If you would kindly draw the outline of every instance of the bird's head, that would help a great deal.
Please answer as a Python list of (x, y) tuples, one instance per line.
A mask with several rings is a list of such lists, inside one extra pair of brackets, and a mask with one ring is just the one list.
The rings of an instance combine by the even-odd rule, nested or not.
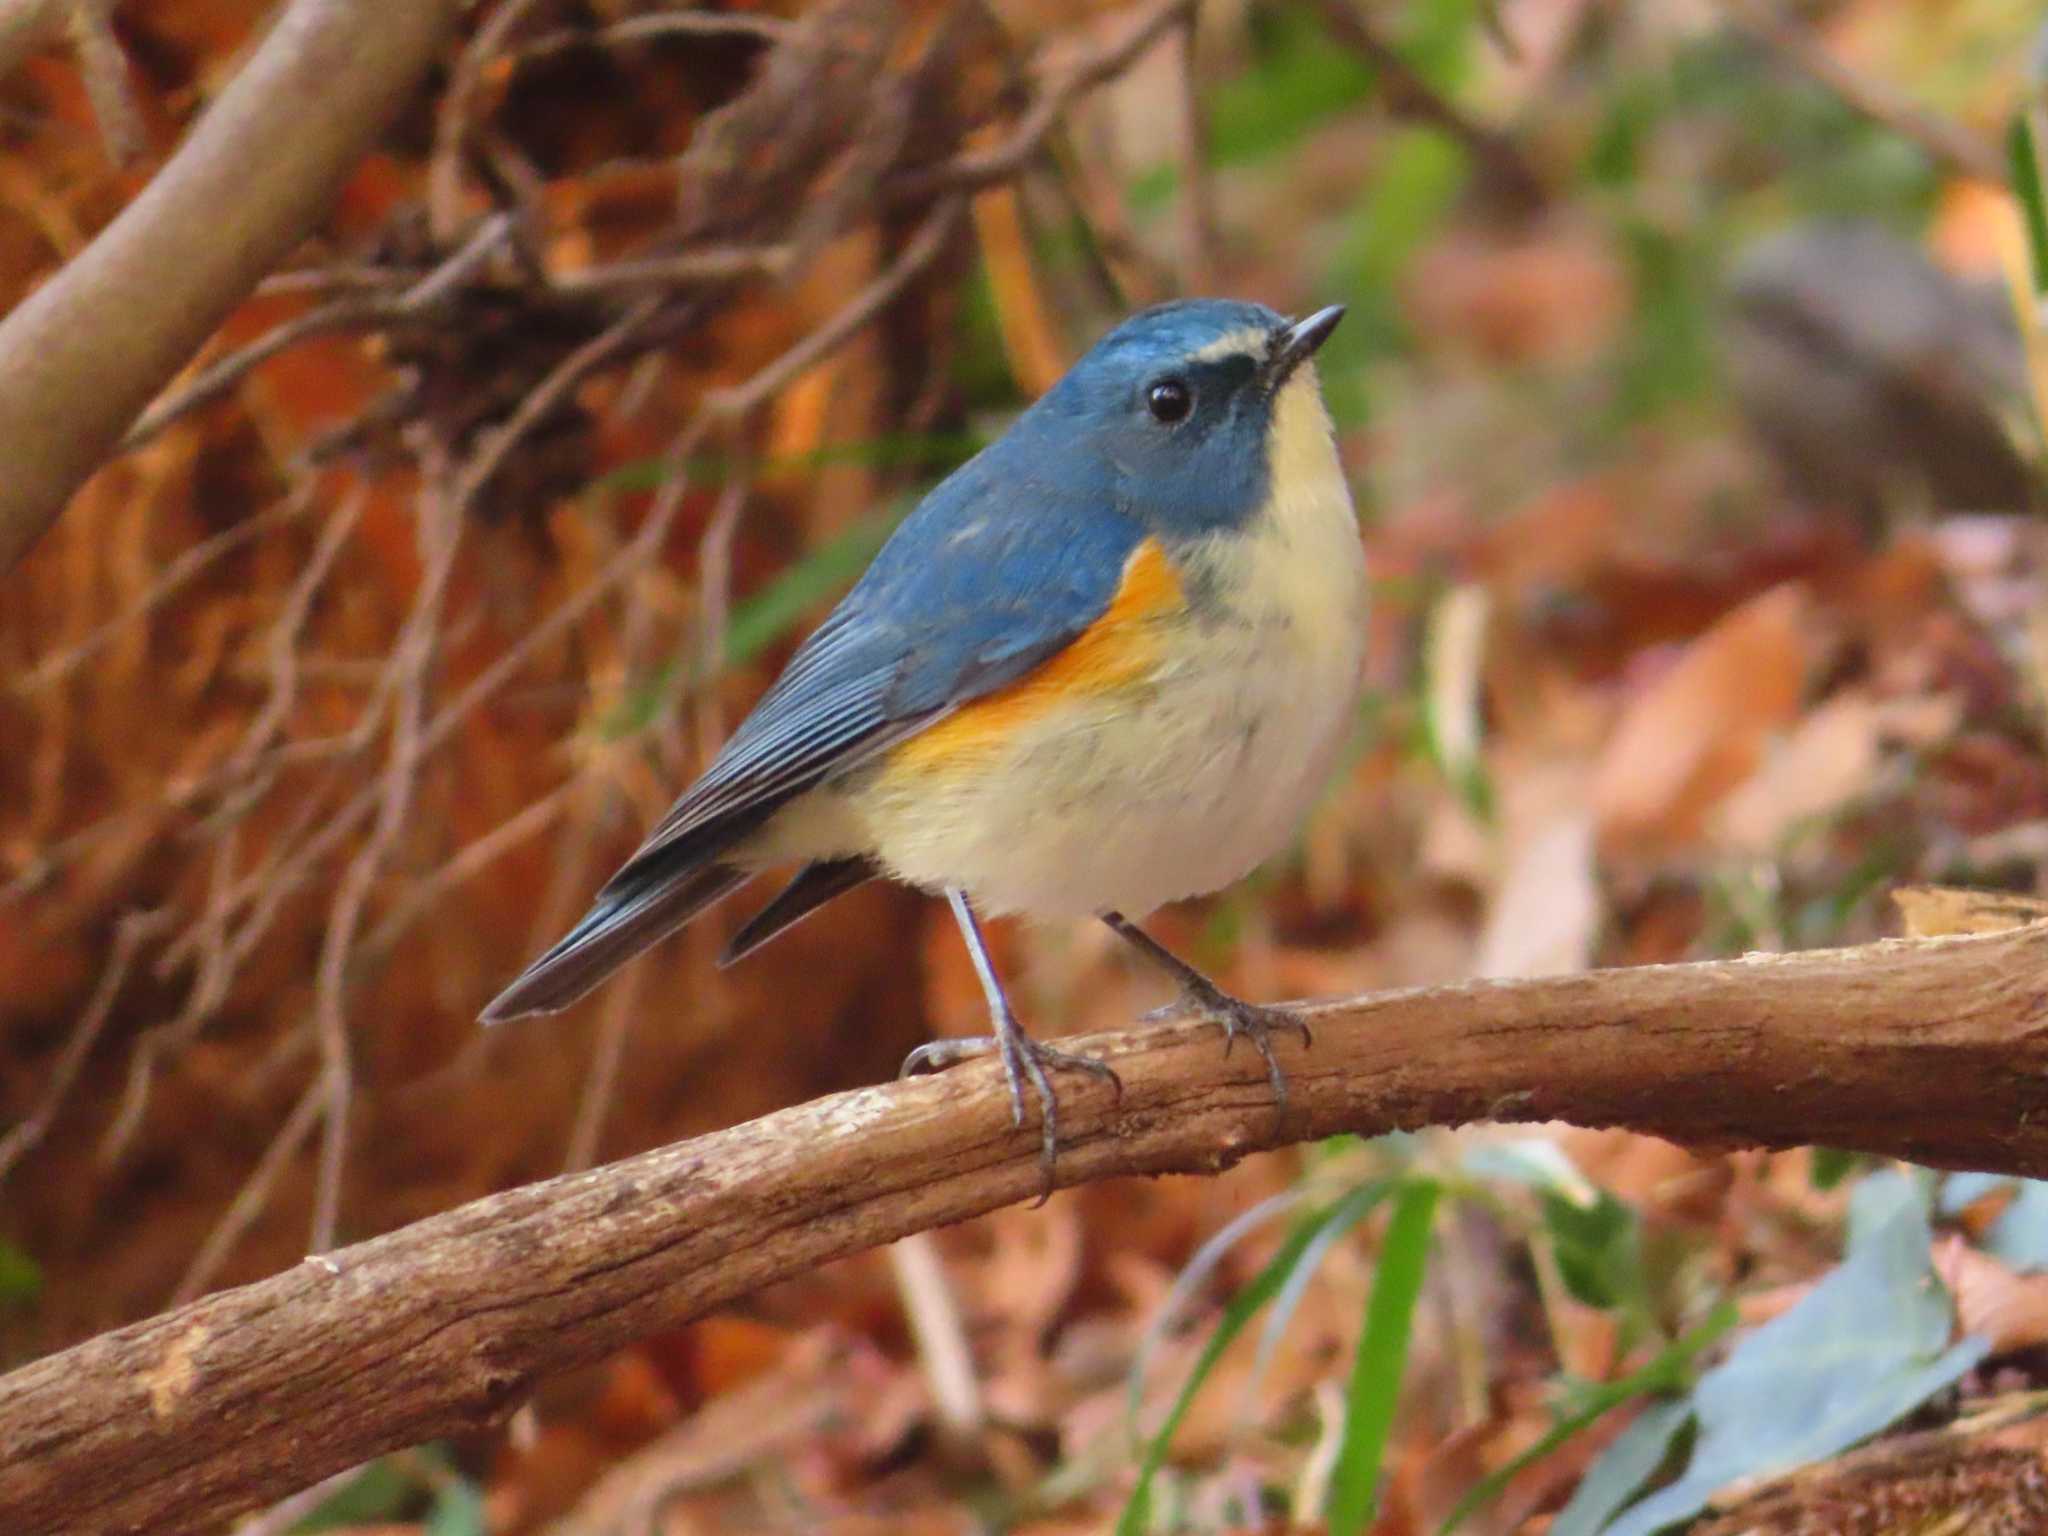
[(1336, 473), (1328, 442), (1329, 426), (1311, 358), (1345, 313), (1335, 305), (1294, 322), (1261, 305), (1220, 300), (1188, 300), (1159, 305), (1134, 315), (1100, 340), (1033, 410), (1062, 452), (1079, 454), (1112, 483), (1117, 500), (1159, 531), (1191, 537), (1243, 527), (1260, 514), (1289, 474)]

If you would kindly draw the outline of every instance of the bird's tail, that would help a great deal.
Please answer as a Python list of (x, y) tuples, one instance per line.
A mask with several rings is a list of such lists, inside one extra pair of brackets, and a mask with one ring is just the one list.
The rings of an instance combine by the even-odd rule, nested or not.
[(613, 880), (582, 920), (563, 938), (522, 972), (483, 1012), (480, 1020), (487, 1025), (531, 1014), (555, 1012), (575, 1002), (633, 956), (662, 939), (746, 882), (751, 875), (730, 865), (713, 862), (679, 879), (653, 877), (642, 882)]

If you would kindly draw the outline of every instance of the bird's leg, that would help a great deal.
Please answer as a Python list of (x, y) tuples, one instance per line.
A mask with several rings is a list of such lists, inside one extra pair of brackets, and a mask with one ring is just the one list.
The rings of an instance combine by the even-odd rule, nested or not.
[(1170, 951), (1119, 912), (1103, 912), (1102, 919), (1115, 933), (1174, 979), (1181, 989), (1180, 1000), (1146, 1017), (1162, 1017), (1183, 1011), (1198, 1014), (1222, 1025), (1226, 1035), (1226, 1056), (1239, 1036), (1247, 1038), (1265, 1061), (1278, 1113), (1284, 1118), (1287, 1106), (1286, 1080), (1271, 1048), (1270, 1037), (1275, 1031), (1298, 1031), (1305, 1047), (1313, 1043), (1309, 1025), (1286, 1009), (1249, 1003), (1225, 992), (1202, 973)]
[(940, 1069), (993, 1050), (1000, 1056), (1005, 1072), (1014, 1124), (1024, 1125), (1023, 1086), (1028, 1081), (1042, 1109), (1042, 1166), (1048, 1195), (1051, 1189), (1057, 1146), (1057, 1111), (1050, 1071), (1084, 1071), (1105, 1079), (1121, 1094), (1121, 1080), (1108, 1064), (1037, 1043), (1022, 1029), (1008, 1003), (975, 914), (965, 893), (954, 887), (946, 893), (984, 991), (994, 1033), (990, 1037), (950, 1038), (932, 1042), (913, 1050), (905, 1060), (902, 1076), (923, 1069)]

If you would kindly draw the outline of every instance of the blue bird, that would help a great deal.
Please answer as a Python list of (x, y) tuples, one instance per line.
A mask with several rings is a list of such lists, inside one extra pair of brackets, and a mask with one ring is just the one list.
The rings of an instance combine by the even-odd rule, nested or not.
[(731, 937), (720, 964), (737, 961), (832, 898), (880, 875), (947, 896), (985, 991), (994, 1035), (922, 1046), (904, 1070), (998, 1052), (1020, 1127), (1027, 1083), (1039, 1105), (1047, 1187), (1058, 1145), (1052, 1071), (1085, 1071), (1116, 1082), (1108, 1065), (1035, 1042), (1018, 1025), (993, 966), (975, 913), (1098, 918), (1178, 982), (1183, 1004), (1259, 1050), (1283, 1114), (1286, 1086), (1268, 1037), (1307, 1028), (1286, 1012), (1237, 1000), (1144, 933), (1133, 921), (1163, 904), (1230, 885), (1283, 845), (1327, 777), (1354, 713), (1362, 661), (1365, 570), (1355, 514), (1311, 358), (1344, 314), (1336, 305), (1293, 323), (1261, 305), (1200, 299), (1151, 307), (1113, 329), (1005, 433), (936, 487), (910, 514), (708, 767), (597, 895), (587, 915), (487, 1007), (485, 1023), (566, 1007), (631, 958), (770, 867), (801, 864), (794, 880)]

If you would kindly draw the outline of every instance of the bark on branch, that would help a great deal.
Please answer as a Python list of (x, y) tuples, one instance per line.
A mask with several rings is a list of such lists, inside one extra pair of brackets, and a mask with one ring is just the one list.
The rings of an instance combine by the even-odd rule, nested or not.
[(263, 275), (311, 230), (354, 165), (433, 60), (459, 9), (458, 0), (292, 0), (246, 65), (159, 174), (85, 250), (0, 322), (0, 575), (10, 569), (113, 448), (134, 418)]
[[(386, 1450), (488, 1422), (510, 1410), (542, 1375), (597, 1359), (632, 1339), (829, 1260), (1035, 1195), (1037, 1128), (1013, 1129), (998, 1069), (984, 1062), (937, 1077), (836, 1095), (625, 1162), (501, 1194), (78, 1346), (0, 1379), (0, 1530), (193, 1532)], [(1282, 1046), (1294, 1107), (1280, 1127), (1255, 1054), (1223, 1055), (1212, 1026), (1176, 1022), (1092, 1041), (1124, 1077), (1122, 1100), (1092, 1081), (1063, 1082), (1061, 1184), (1136, 1173), (1216, 1171), (1252, 1151), (1306, 1138), (1495, 1119), (1621, 1126), (1695, 1144), (1828, 1144), (1944, 1164), (2048, 1176), (2048, 924), (1988, 936), (1885, 943), (1847, 950), (1405, 991), (1309, 1007), (1315, 1047)]]

